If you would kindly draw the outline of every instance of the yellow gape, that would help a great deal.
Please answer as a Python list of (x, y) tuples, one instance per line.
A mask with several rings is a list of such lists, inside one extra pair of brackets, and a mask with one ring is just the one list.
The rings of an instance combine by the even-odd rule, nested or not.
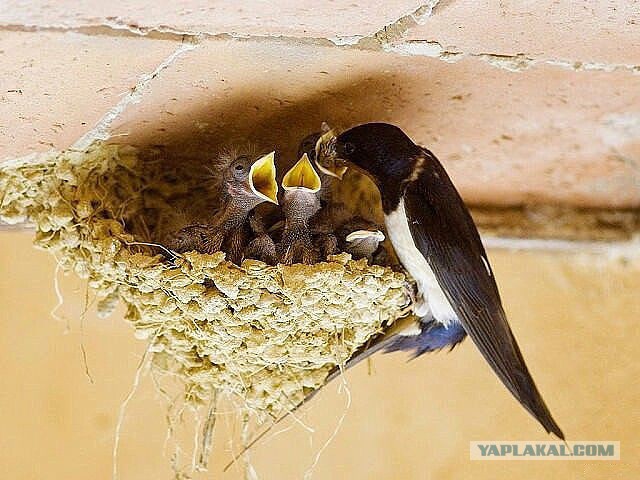
[(298, 160), (298, 161), (285, 175), (282, 182), (282, 188), (288, 191), (295, 190), (302, 190), (314, 193), (318, 192), (321, 187), (321, 181), (319, 176), (313, 167), (306, 153)]
[(271, 152), (257, 160), (251, 166), (249, 179), (251, 190), (258, 196), (274, 204), (278, 204), (277, 196), (278, 190), (278, 186), (276, 181), (275, 152)]

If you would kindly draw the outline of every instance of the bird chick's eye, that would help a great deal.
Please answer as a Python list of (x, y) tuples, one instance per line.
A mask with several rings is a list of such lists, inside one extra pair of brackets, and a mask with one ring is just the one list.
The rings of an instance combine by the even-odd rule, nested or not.
[(235, 167), (235, 170), (238, 171), (242, 171), (244, 169), (243, 165), (239, 164), (238, 163)]

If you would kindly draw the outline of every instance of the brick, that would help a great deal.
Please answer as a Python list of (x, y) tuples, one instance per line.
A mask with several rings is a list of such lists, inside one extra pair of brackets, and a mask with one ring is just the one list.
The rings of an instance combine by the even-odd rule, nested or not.
[(597, 1), (579, 0), (566, 1), (548, 0), (525, 1), (519, 0), (494, 1), (490, 0), (457, 0), (453, 2), (443, 2), (435, 7), (433, 15), (425, 22), (411, 29), (404, 39), (408, 41), (430, 40), (439, 42), (446, 49), (478, 54), (485, 53), (504, 55), (523, 54), (532, 58), (547, 60), (560, 60), (574, 62), (589, 62), (612, 65), (619, 64), (639, 65), (637, 52), (640, 45), (640, 2), (636, 0)]
[(93, 37), (72, 33), (19, 32), (0, 32), (0, 160), (17, 157), (31, 153), (67, 147), (87, 131), (136, 84), (141, 75), (150, 72), (177, 48), (175, 42), (137, 38)]
[(81, 2), (73, 1), (38, 0), (27, 2), (19, 0), (4, 0), (5, 7), (0, 16), (0, 24), (49, 26), (54, 25), (70, 27), (110, 25), (119, 28), (134, 27), (157, 28), (193, 32), (204, 32), (212, 34), (264, 35), (323, 38), (342, 37), (354, 37), (370, 35), (401, 17), (411, 13), (422, 4), (416, 0), (393, 0), (381, 2), (372, 9), (370, 2), (362, 0), (335, 0), (331, 2), (303, 2), (292, 0), (269, 2), (254, 0), (239, 2), (228, 1), (188, 0), (177, 3), (171, 2), (117, 0), (108, 2), (91, 0)]

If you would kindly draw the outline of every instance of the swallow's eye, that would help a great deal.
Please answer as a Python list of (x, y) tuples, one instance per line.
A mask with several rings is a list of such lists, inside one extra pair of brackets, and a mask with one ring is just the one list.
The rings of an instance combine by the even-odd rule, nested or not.
[(350, 155), (354, 152), (356, 148), (355, 145), (349, 142), (346, 142), (343, 147), (344, 152), (345, 154)]

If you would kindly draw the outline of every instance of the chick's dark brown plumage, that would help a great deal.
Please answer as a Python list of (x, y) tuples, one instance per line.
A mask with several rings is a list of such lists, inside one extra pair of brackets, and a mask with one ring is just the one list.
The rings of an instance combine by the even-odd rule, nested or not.
[(237, 264), (243, 260), (244, 252), (252, 237), (252, 230), (249, 224), (249, 214), (259, 204), (266, 201), (276, 202), (277, 185), (275, 181), (275, 170), (273, 154), (259, 157), (254, 154), (237, 151), (228, 151), (219, 156), (212, 169), (215, 177), (221, 179), (216, 187), (220, 190), (219, 207), (208, 224), (201, 223), (188, 225), (166, 237), (165, 243), (169, 248), (180, 253), (194, 250), (209, 254), (219, 251), (227, 253), (229, 260)]
[(253, 239), (249, 243), (244, 252), (244, 257), (259, 260), (271, 265), (277, 264), (277, 257), (276, 244), (266, 229), (264, 216), (255, 211), (249, 218), (249, 222)]
[(320, 258), (320, 253), (313, 243), (313, 238), (309, 223), (310, 219), (320, 208), (320, 201), (316, 193), (301, 191), (290, 191), (283, 194), (282, 207), (285, 220), (281, 241), (278, 246), (278, 255), (280, 263), (286, 264), (301, 263), (310, 264), (318, 262)]

